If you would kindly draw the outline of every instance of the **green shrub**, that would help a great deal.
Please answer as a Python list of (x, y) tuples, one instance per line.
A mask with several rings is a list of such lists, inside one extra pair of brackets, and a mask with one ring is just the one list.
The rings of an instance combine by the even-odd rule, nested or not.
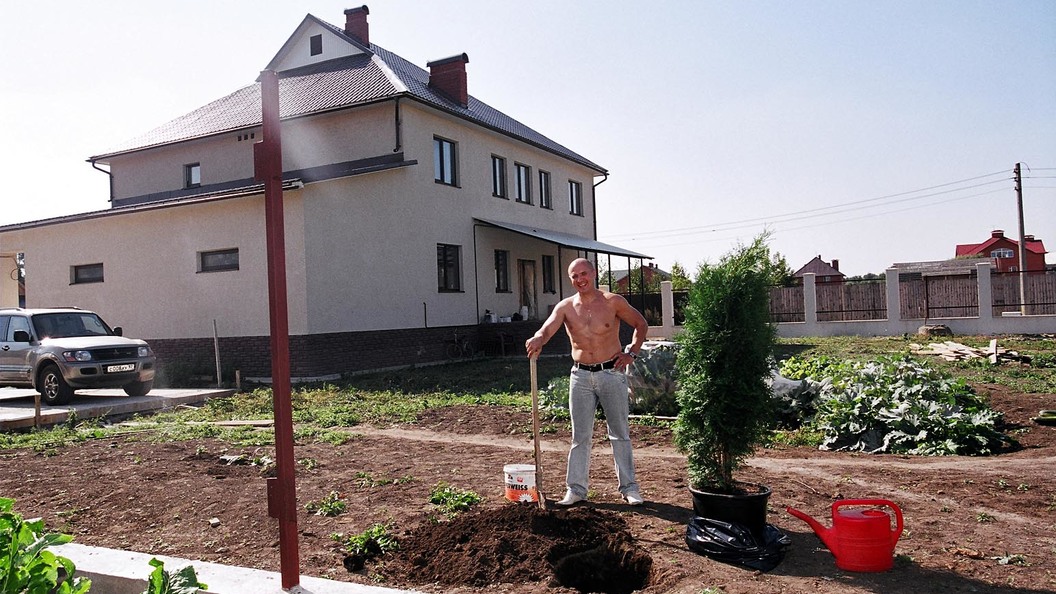
[(687, 454), (690, 485), (695, 489), (729, 493), (738, 491), (732, 474), (768, 437), (775, 420), (769, 383), (776, 332), (770, 321), (769, 302), (769, 251), (762, 235), (747, 246), (741, 246), (723, 257), (717, 265), (701, 264), (689, 292), (683, 331), (677, 338), (680, 347), (677, 354), (679, 414), (674, 426), (674, 441), (679, 450)]

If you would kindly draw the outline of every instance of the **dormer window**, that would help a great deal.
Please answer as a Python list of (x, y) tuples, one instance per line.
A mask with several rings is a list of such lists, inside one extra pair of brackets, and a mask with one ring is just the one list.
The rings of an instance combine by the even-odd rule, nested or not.
[(184, 188), (195, 188), (201, 186), (201, 170), (200, 163), (193, 163), (184, 165)]
[(322, 54), (322, 34), (310, 36), (310, 56), (316, 56)]

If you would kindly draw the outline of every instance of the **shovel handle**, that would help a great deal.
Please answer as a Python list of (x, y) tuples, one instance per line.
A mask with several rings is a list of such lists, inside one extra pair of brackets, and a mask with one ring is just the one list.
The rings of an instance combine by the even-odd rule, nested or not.
[(530, 376), (532, 403), (532, 423), (533, 433), (536, 488), (538, 496), (538, 504), (541, 509), (545, 509), (545, 497), (543, 493), (541, 463), (541, 455), (539, 437), (539, 405), (538, 388), (537, 357), (530, 357)]

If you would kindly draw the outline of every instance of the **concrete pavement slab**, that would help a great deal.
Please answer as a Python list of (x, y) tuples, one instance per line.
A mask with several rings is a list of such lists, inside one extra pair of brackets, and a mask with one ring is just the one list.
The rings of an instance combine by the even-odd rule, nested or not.
[[(197, 404), (209, 399), (232, 395), (236, 391), (228, 389), (155, 389), (145, 396), (130, 397), (119, 389), (98, 389), (94, 390), (78, 390), (69, 405), (51, 406), (41, 403), (39, 424), (43, 427), (66, 422), (72, 411), (78, 419), (84, 419), (154, 412), (173, 408), (182, 404), (190, 405)], [(35, 427), (35, 391), (31, 389), (0, 388), (0, 431)]]

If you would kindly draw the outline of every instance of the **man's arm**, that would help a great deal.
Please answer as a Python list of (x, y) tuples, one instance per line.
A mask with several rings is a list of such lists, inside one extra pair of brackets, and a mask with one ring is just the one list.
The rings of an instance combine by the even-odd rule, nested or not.
[(562, 300), (554, 309), (538, 331), (531, 338), (526, 341), (525, 346), (527, 354), (529, 358), (536, 358), (540, 354), (543, 347), (562, 326), (564, 322), (564, 315), (566, 300)]
[(621, 296), (617, 296), (616, 313), (618, 318), (629, 325), (634, 329), (632, 343), (628, 346), (628, 350), (636, 356), (639, 353), (648, 333), (648, 323), (639, 311), (633, 307)]

